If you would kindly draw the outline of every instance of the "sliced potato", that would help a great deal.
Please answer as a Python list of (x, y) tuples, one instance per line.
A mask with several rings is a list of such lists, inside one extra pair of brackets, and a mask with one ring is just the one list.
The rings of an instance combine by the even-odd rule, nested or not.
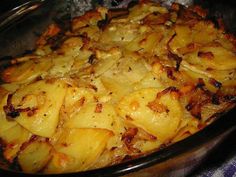
[(108, 90), (112, 97), (112, 101), (115, 102), (119, 101), (123, 96), (127, 94), (131, 91), (132, 91), (132, 87), (131, 87), (130, 83), (129, 83), (125, 80), (121, 80), (120, 77), (114, 78), (105, 77), (101, 77), (101, 80), (105, 88)]
[(18, 123), (27, 129), (34, 134), (45, 137), (51, 137), (55, 131), (58, 122), (59, 116), (59, 111), (62, 104), (66, 92), (66, 88), (64, 82), (60, 81), (56, 81), (52, 83), (48, 82), (44, 80), (43, 81), (39, 81), (32, 84), (26, 86), (18, 90), (13, 94), (12, 101), (13, 106), (17, 109), (24, 109), (27, 111), (20, 112), (20, 115), (14, 119), (18, 122)]
[[(204, 69), (213, 70), (213, 69), (218, 70), (231, 70), (235, 68), (236, 66), (236, 56), (233, 52), (226, 49), (220, 46), (213, 46), (215, 47), (210, 46), (206, 46), (201, 48), (195, 52), (189, 54), (184, 57), (184, 59), (188, 64), (192, 66), (193, 65), (199, 68), (199, 69), (204, 68)], [(224, 58), (223, 60), (221, 59)]]
[(16, 125), (2, 132), (0, 132), (0, 137), (3, 141), (5, 146), (3, 154), (5, 158), (6, 159), (11, 162), (13, 162), (13, 160), (17, 155), (20, 150), (21, 147), (23, 143), (27, 142), (30, 138), (32, 134), (28, 131), (19, 125), (17, 123)]
[(120, 58), (121, 56), (121, 51), (117, 48), (113, 48), (108, 51), (103, 51), (97, 50), (96, 55), (96, 56), (99, 60), (99, 61), (94, 67), (95, 76), (98, 76), (102, 74), (112, 67)]
[(80, 161), (79, 161), (75, 158), (70, 156), (63, 153), (57, 152), (53, 152), (52, 154), (52, 158), (48, 163), (46, 167), (44, 168), (43, 172), (47, 174), (54, 174), (70, 172), (74, 172), (78, 171), (77, 168), (77, 167), (81, 165)]
[(47, 163), (50, 160), (51, 156), (50, 152), (52, 148), (52, 147), (48, 142), (34, 141), (32, 142), (31, 142), (22, 150), (18, 156), (18, 161), (23, 171), (29, 173), (35, 173), (40, 171)]
[(50, 59), (45, 58), (44, 60), (44, 58), (40, 60), (30, 60), (23, 63), (21, 63), (18, 65), (14, 65), (8, 68), (3, 72), (2, 77), (5, 82), (22, 82), (24, 83), (29, 82), (35, 79), (46, 72), (52, 65), (52, 63)]
[(108, 140), (114, 135), (111, 131), (104, 129), (99, 129), (85, 128), (83, 129), (65, 129), (56, 145), (55, 144), (55, 149), (56, 151), (67, 155), (68, 156), (76, 159), (76, 171), (86, 170), (87, 169), (91, 166), (92, 166), (96, 159), (100, 156), (104, 149), (106, 145)]
[(139, 140), (141, 141), (137, 141), (134, 145), (133, 147), (140, 150), (142, 153), (149, 152), (152, 150), (154, 150), (158, 148), (162, 145), (162, 142), (158, 140), (149, 141), (145, 140)]
[(72, 57), (68, 56), (54, 56), (54, 58), (52, 60), (53, 65), (46, 76), (55, 77), (62, 77), (67, 73), (69, 72), (73, 64), (74, 60)]
[(152, 105), (148, 106), (156, 99), (156, 95), (162, 91), (161, 89), (153, 88), (148, 88), (146, 89), (142, 89), (134, 92), (123, 98), (119, 103), (117, 109), (119, 115), (123, 117), (126, 121), (134, 125), (142, 128), (149, 133), (157, 137), (157, 139), (163, 142), (167, 141), (174, 136), (178, 128), (180, 122), (183, 115), (182, 109), (179, 102), (171, 93), (167, 93), (161, 96), (159, 100)]
[(134, 84), (134, 89), (137, 90), (144, 88), (162, 88), (163, 86), (163, 85), (157, 77), (155, 76), (154, 75), (152, 72), (148, 72), (147, 74), (146, 72), (146, 76), (145, 74), (144, 77), (138, 82)]
[(66, 127), (71, 128), (102, 128), (110, 130), (116, 133), (117, 129), (115, 120), (117, 119), (117, 116), (113, 106), (111, 104), (107, 103), (91, 103), (86, 105), (83, 108), (82, 107), (78, 113), (73, 115), (74, 116), (70, 118), (66, 124)]
[(3, 108), (7, 103), (8, 94), (6, 94), (3, 98), (0, 103), (0, 134), (5, 131), (11, 128), (12, 127), (14, 127), (17, 123), (17, 122), (13, 120), (7, 119), (6, 114)]
[(68, 88), (65, 97), (65, 99), (64, 104), (66, 113), (70, 116), (72, 113), (74, 114), (79, 111), (82, 106), (90, 102), (94, 102), (94, 94), (92, 89), (81, 87), (80, 88), (75, 86), (71, 86), (69, 87)]

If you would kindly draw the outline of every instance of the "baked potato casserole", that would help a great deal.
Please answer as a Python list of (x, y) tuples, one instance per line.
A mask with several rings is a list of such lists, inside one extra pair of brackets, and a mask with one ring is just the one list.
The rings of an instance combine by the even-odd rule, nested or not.
[(7, 66), (1, 73), (0, 100), (0, 146), (2, 155), (9, 164), (13, 164), (15, 168), (27, 173), (63, 173), (81, 171), (108, 166), (139, 157), (158, 150), (183, 139), (197, 132), (212, 122), (217, 116), (226, 111), (233, 108), (236, 100), (236, 60), (235, 37), (225, 33), (222, 24), (217, 29), (213, 22), (206, 20), (206, 12), (198, 6), (186, 8), (175, 3), (168, 9), (157, 3), (145, 1), (127, 9), (117, 10), (108, 10), (102, 6), (64, 23), (53, 24), (38, 38), (37, 47), (32, 53), (11, 60), (11, 65)]

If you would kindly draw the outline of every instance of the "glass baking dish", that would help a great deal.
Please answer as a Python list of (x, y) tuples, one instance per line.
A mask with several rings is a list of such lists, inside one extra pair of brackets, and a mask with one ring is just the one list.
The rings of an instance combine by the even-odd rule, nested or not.
[[(197, 133), (183, 140), (158, 151), (136, 159), (125, 162), (120, 164), (93, 170), (89, 170), (84, 172), (79, 172), (64, 174), (57, 174), (52, 176), (74, 177), (75, 176), (146, 176), (154, 177), (155, 176), (185, 176), (188, 174), (201, 163), (204, 158), (226, 137), (234, 130), (236, 129), (236, 120), (234, 117), (236, 110), (234, 107), (231, 111), (218, 115), (216, 120), (211, 124)], [(0, 46), (0, 70), (9, 64), (9, 58), (31, 52), (35, 46), (35, 42), (39, 35), (45, 30), (48, 25), (54, 21), (61, 23), (76, 15), (74, 6), (71, 5), (77, 1), (51, 0), (52, 1), (43, 0), (31, 1), (8, 12), (1, 18), (2, 22), (0, 25), (0, 37), (1, 41)], [(1, 156), (0, 158), (0, 176), (5, 176), (9, 175), (18, 177), (23, 176), (48, 176), (45, 174), (27, 174), (12, 170), (5, 162)], [(234, 27), (228, 20), (232, 20), (232, 14), (229, 18), (222, 16), (225, 18), (228, 31), (232, 32)], [(214, 19), (219, 17), (219, 15), (214, 15), (215, 11), (211, 9), (212, 11), (209, 17)], [(120, 7), (118, 1), (117, 2), (112, 8)], [(97, 1), (98, 3), (102, 3), (108, 6), (105, 1)], [(87, 1), (87, 3), (94, 3), (94, 1)], [(90, 4), (90, 8), (96, 5)], [(200, 1), (194, 3), (202, 3)]]

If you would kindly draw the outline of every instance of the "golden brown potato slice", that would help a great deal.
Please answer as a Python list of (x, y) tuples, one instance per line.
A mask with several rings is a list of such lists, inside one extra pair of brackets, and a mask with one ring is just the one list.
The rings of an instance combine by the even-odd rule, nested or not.
[(235, 69), (236, 65), (236, 56), (233, 52), (226, 49), (221, 46), (213, 46), (209, 45), (201, 48), (195, 52), (188, 54), (184, 56), (184, 61), (186, 61), (190, 66), (194, 66), (202, 70), (230, 70)]
[(47, 163), (50, 160), (51, 156), (50, 152), (51, 152), (52, 147), (48, 142), (38, 141), (34, 141), (24, 146), (23, 150), (19, 153), (18, 157), (18, 161), (23, 171), (29, 173), (35, 173), (40, 171)]
[(12, 103), (15, 109), (18, 110), (19, 114), (15, 119), (18, 123), (27, 129), (34, 134), (45, 137), (49, 137), (52, 136), (57, 126), (58, 121), (59, 117), (59, 111), (63, 102), (66, 91), (66, 86), (64, 82), (60, 81), (56, 81), (51, 83), (43, 80), (28, 85), (16, 91), (13, 95), (12, 99)]
[[(192, 27), (191, 27), (188, 25), (176, 25), (174, 29), (176, 33), (176, 36), (170, 41), (169, 45), (171, 50), (176, 54), (180, 55), (184, 54), (181, 49), (191, 45), (192, 44), (196, 46), (197, 45), (201, 45), (206, 44), (213, 41), (213, 40), (217, 38), (217, 33), (220, 33), (213, 27), (215, 26), (211, 23), (206, 22), (204, 21), (200, 21)], [(188, 50), (195, 50), (189, 47), (190, 49)]]
[(70, 172), (75, 172), (77, 168), (81, 163), (78, 162), (76, 158), (70, 156), (63, 153), (58, 153), (60, 152), (53, 151), (52, 153), (52, 157), (51, 159), (45, 168), (44, 167), (43, 173), (50, 174), (54, 174)]
[[(97, 129), (89, 128), (79, 129), (76, 128), (72, 129), (65, 129), (56, 145), (55, 144), (55, 149), (57, 152), (65, 154), (64, 156), (58, 157), (56, 158), (63, 158), (60, 160), (68, 159), (71, 161), (70, 159), (74, 159), (74, 164), (72, 169), (70, 166), (71, 163), (65, 163), (59, 164), (61, 163), (54, 163), (59, 160), (57, 160), (53, 158), (51, 163), (49, 164), (50, 170), (47, 171), (52, 172), (50, 173), (57, 172), (82, 171), (88, 169), (96, 160), (101, 154), (106, 146), (106, 145), (108, 141), (113, 135), (114, 134), (110, 131), (105, 129)], [(50, 164), (53, 163), (55, 164)]]
[(5, 145), (3, 154), (5, 158), (6, 159), (11, 162), (13, 162), (13, 160), (17, 155), (17, 154), (20, 150), (21, 147), (23, 143), (27, 142), (30, 138), (32, 134), (28, 131), (19, 125), (17, 123), (16, 125), (4, 131), (0, 132), (0, 137), (3, 141), (4, 145)]
[(24, 83), (29, 82), (35, 79), (45, 73), (52, 65), (52, 61), (49, 59), (45, 58), (44, 60), (44, 58), (40, 60), (31, 60), (21, 63), (17, 65), (14, 65), (6, 69), (2, 74), (2, 79), (6, 82), (22, 82)]
[(81, 47), (83, 46), (83, 42), (81, 38), (79, 37), (72, 37), (68, 39), (62, 44), (62, 45), (58, 51), (60, 53), (64, 55), (68, 55), (72, 57), (73, 57), (77, 56), (80, 52)]
[(111, 95), (111, 98), (113, 102), (117, 102), (118, 101), (125, 95), (131, 91), (132, 91), (132, 88), (129, 82), (126, 80), (119, 79), (124, 77), (117, 77), (113, 78), (107, 77), (101, 77), (101, 80), (104, 86)]
[(6, 114), (3, 108), (7, 103), (8, 94), (6, 94), (2, 99), (0, 103), (0, 134), (5, 131), (11, 128), (12, 127), (14, 127), (17, 123), (16, 121), (8, 119), (7, 118)]
[(180, 122), (183, 115), (183, 112), (178, 99), (173, 96), (171, 92), (166, 92), (168, 93), (162, 95), (159, 99), (155, 101), (157, 94), (161, 94), (162, 90), (157, 88), (145, 88), (147, 89), (142, 89), (134, 92), (123, 98), (119, 103), (117, 109), (119, 115), (123, 117), (126, 121), (136, 126), (140, 127), (149, 133), (157, 137), (157, 139), (163, 142), (167, 141), (174, 136), (178, 128)]
[(18, 82), (15, 82), (11, 83), (6, 83), (1, 85), (1, 87), (8, 91), (13, 93), (14, 92), (19, 88), (22, 84)]
[(130, 21), (135, 22), (141, 20), (147, 16), (148, 15), (155, 12), (156, 13), (165, 14), (163, 13), (168, 13), (168, 12), (167, 8), (159, 6), (153, 3), (154, 4), (150, 3), (141, 3), (136, 6), (130, 9), (130, 12), (128, 18)]
[(81, 108), (82, 107), (86, 104), (90, 102), (94, 102), (94, 93), (92, 89), (88, 88), (72, 86), (68, 87), (65, 97), (64, 106), (65, 106), (65, 110), (68, 114), (69, 116), (72, 113), (74, 113), (78, 112)]
[(74, 58), (70, 56), (54, 56), (54, 58), (52, 60), (52, 66), (48, 72), (45, 76), (57, 78), (55, 77), (62, 77), (67, 73), (69, 72), (74, 62)]
[(131, 41), (135, 39), (139, 34), (138, 26), (137, 24), (120, 22), (114, 21), (112, 21), (110, 26), (109, 24), (104, 33), (102, 33), (100, 39), (101, 43), (112, 45), (116, 46), (118, 44), (126, 44)]

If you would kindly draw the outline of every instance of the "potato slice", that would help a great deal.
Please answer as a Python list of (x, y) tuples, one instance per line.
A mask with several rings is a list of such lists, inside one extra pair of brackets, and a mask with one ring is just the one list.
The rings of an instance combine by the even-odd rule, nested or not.
[(185, 55), (184, 59), (189, 65), (198, 67), (200, 69), (204, 69), (213, 70), (211, 69), (220, 70), (231, 70), (236, 68), (236, 55), (232, 52), (226, 49), (221, 46), (210, 46), (210, 45), (201, 48), (195, 52)]
[(73, 172), (77, 171), (77, 166), (80, 166), (81, 163), (75, 158), (70, 156), (63, 153), (53, 151), (52, 156), (52, 158), (44, 169), (43, 173), (50, 174), (56, 174), (60, 173)]
[(96, 56), (98, 59), (98, 63), (94, 65), (94, 68), (95, 76), (99, 76), (105, 72), (109, 69), (120, 59), (121, 55), (121, 50), (120, 52), (119, 48), (113, 48), (108, 51), (103, 51), (97, 50), (96, 52)]
[(27, 145), (20, 153), (18, 156), (18, 161), (23, 171), (29, 173), (35, 173), (41, 170), (47, 163), (50, 160), (51, 156), (50, 152), (52, 148), (52, 147), (48, 142), (34, 141), (27, 144)]
[(158, 140), (149, 141), (145, 140), (139, 140), (141, 141), (137, 141), (134, 145), (133, 147), (140, 150), (142, 153), (149, 152), (152, 150), (159, 148), (162, 144), (162, 142)]
[(10, 92), (14, 92), (20, 87), (21, 83), (17, 82), (12, 82), (14, 83), (6, 83), (1, 85), (1, 87)]
[(70, 115), (71, 113), (79, 111), (81, 107), (87, 103), (92, 102), (94, 102), (94, 94), (92, 89), (81, 87), (80, 88), (75, 86), (72, 86), (67, 89), (67, 90), (64, 103), (66, 112)]
[(66, 93), (65, 100), (65, 107), (68, 107), (72, 106), (77, 103), (77, 102), (83, 98), (85, 99), (84, 102), (84, 104), (89, 102), (93, 102), (94, 101), (94, 97), (93, 90), (88, 88), (72, 86), (68, 88)]
[(54, 56), (54, 58), (52, 60), (53, 65), (46, 76), (57, 77), (63, 77), (65, 74), (69, 72), (73, 64), (74, 60), (72, 57), (68, 56)]
[(5, 158), (6, 159), (11, 162), (13, 161), (13, 160), (17, 155), (23, 143), (27, 142), (30, 138), (32, 134), (28, 131), (19, 125), (17, 123), (16, 125), (4, 131), (0, 132), (0, 138), (2, 139), (5, 146), (3, 154)]
[(157, 139), (163, 142), (167, 141), (174, 136), (177, 130), (183, 114), (179, 101), (172, 94), (168, 92), (162, 95), (159, 100), (152, 105), (149, 105), (156, 99), (156, 95), (162, 91), (161, 89), (153, 88), (145, 88), (147, 89), (142, 89), (134, 92), (123, 98), (119, 103), (117, 107), (117, 110), (120, 116), (121, 116), (129, 123), (142, 128), (149, 133), (157, 137)]
[(131, 41), (135, 39), (138, 35), (139, 34), (138, 29), (138, 25), (133, 23), (121, 23), (114, 21), (116, 19), (112, 20), (111, 25), (107, 25), (109, 26), (105, 29), (105, 32), (101, 34), (101, 38), (100, 39), (101, 43), (110, 43), (114, 45), (119, 44), (126, 44)]
[(42, 80), (26, 86), (18, 90), (13, 94), (12, 101), (14, 108), (19, 109), (25, 109), (25, 111), (20, 112), (19, 116), (15, 118), (18, 123), (27, 129), (34, 134), (45, 137), (51, 137), (54, 133), (58, 123), (59, 115), (59, 111), (61, 106), (63, 102), (66, 91), (65, 83), (61, 81), (56, 81), (52, 83), (47, 82)]
[(101, 77), (101, 80), (104, 86), (110, 93), (112, 97), (112, 101), (115, 102), (119, 101), (123, 96), (127, 94), (131, 91), (132, 91), (132, 88), (129, 82), (126, 81), (128, 80), (123, 80), (119, 79), (122, 77), (115, 78), (105, 77)]
[(192, 43), (192, 39), (191, 36), (192, 32), (190, 28), (188, 26), (184, 25), (176, 25), (175, 28), (176, 36), (171, 40), (169, 44), (170, 48), (174, 53), (178, 54), (178, 49), (186, 46), (191, 43)]
[(158, 13), (165, 14), (163, 13), (168, 13), (168, 9), (166, 7), (162, 7), (159, 5), (157, 5), (153, 3), (141, 3), (131, 9), (130, 10), (129, 16), (128, 17), (130, 20), (135, 22), (143, 19), (144, 18), (148, 15), (155, 12)]
[(216, 39), (218, 32), (214, 27), (215, 26), (211, 23), (200, 21), (192, 27), (191, 27), (187, 25), (176, 25), (175, 28), (176, 36), (170, 41), (169, 45), (171, 50), (176, 54), (181, 55), (183, 54), (180, 49), (185, 47), (189, 45), (190, 44), (195, 44), (204, 45), (211, 42), (215, 39)]
[(161, 40), (163, 37), (162, 33), (157, 32), (153, 32), (149, 34), (144, 34), (140, 36), (139, 36), (129, 43), (128, 44), (126, 47), (127, 50), (136, 51), (137, 51), (141, 50), (145, 52), (149, 52), (152, 53), (154, 49)]
[(17, 123), (16, 121), (12, 120), (6, 118), (6, 116), (5, 112), (3, 108), (7, 103), (8, 94), (6, 94), (2, 99), (0, 103), (0, 134), (5, 131), (11, 128), (12, 127), (14, 127)]
[(138, 82), (134, 84), (134, 89), (137, 90), (144, 88), (162, 88), (163, 86), (163, 85), (159, 79), (155, 76), (154, 75), (152, 72), (147, 72), (142, 79)]
[(21, 82), (26, 83), (31, 81), (35, 79), (46, 72), (52, 65), (52, 63), (50, 59), (45, 58), (45, 59), (30, 60), (23, 63), (21, 63), (18, 65), (14, 65), (8, 68), (3, 72), (2, 77), (5, 82)]
[(62, 45), (58, 52), (63, 54), (66, 55), (74, 57), (78, 55), (80, 52), (81, 47), (83, 46), (83, 42), (81, 38), (79, 37), (72, 37), (68, 39), (67, 39)]
[[(65, 154), (65, 155), (76, 159), (76, 171), (79, 171), (88, 169), (96, 160), (101, 154), (106, 146), (107, 142), (113, 135), (114, 134), (110, 131), (105, 129), (98, 129), (87, 128), (83, 129), (65, 129), (56, 145), (55, 146), (55, 150), (58, 152)], [(67, 172), (71, 170), (69, 166), (65, 167), (61, 166), (54, 170), (61, 170), (61, 172)]]
[(116, 113), (113, 106), (111, 104), (107, 103), (91, 103), (86, 105), (82, 108), (80, 110), (78, 113), (73, 115), (74, 116), (70, 118), (66, 124), (66, 127), (71, 128), (102, 128), (110, 130), (114, 132), (116, 131), (116, 124), (115, 120), (117, 117)]

